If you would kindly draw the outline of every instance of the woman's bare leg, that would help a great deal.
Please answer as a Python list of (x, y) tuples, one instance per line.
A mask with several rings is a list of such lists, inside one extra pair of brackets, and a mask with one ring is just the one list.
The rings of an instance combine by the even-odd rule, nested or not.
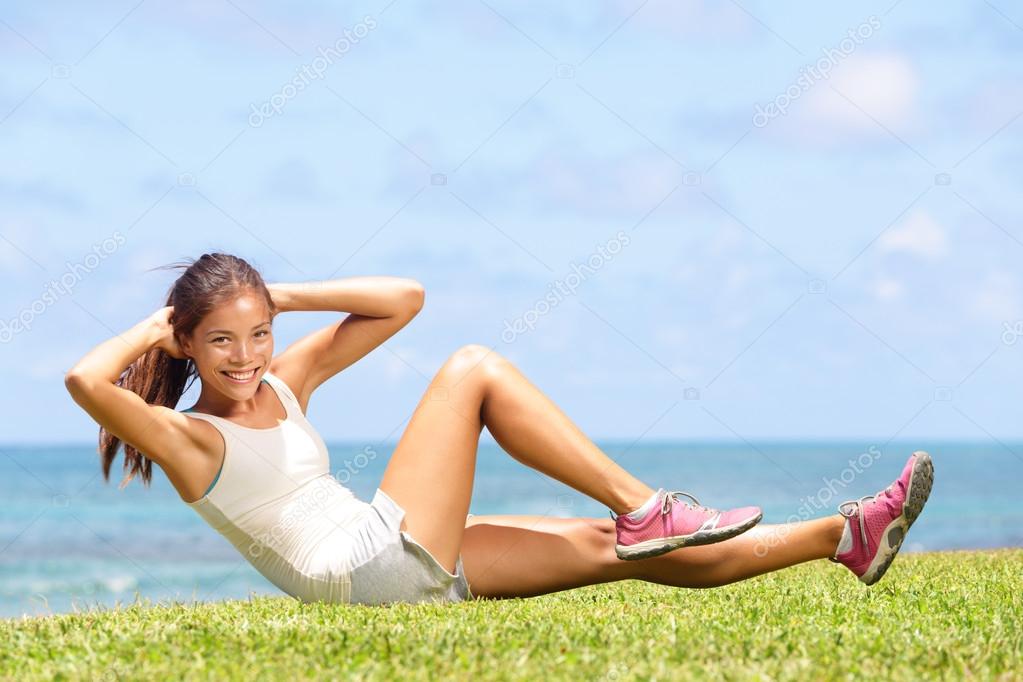
[(698, 588), (719, 586), (808, 561), (833, 556), (844, 526), (844, 517), (836, 515), (809, 521), (775, 525), (760, 525), (741, 535), (712, 545), (683, 548), (655, 558), (635, 561), (620, 561), (614, 553), (615, 535), (614, 522), (609, 519), (578, 518), (566, 519), (530, 516), (474, 516), (468, 520), (462, 549), (463, 567), (471, 590), (476, 597), (521, 597), (538, 595), (582, 586), (632, 578), (672, 586)]
[(484, 425), (511, 456), (601, 502), (617, 513), (625, 513), (638, 507), (655, 492), (611, 460), (566, 417), (563, 412), (501, 355), (482, 346), (468, 345), (455, 352), (439, 370), (418, 405), (386, 468), (380, 488), (407, 511), (403, 527), (451, 572), (461, 548), (472, 490), (479, 437)]

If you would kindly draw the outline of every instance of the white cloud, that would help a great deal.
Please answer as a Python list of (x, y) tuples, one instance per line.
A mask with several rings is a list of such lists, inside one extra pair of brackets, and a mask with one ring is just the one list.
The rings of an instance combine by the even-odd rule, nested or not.
[(688, 328), (680, 324), (669, 323), (655, 327), (652, 337), (657, 346), (670, 347), (681, 347), (692, 342), (691, 332)]
[[(535, 185), (540, 195), (554, 206), (572, 209), (585, 214), (605, 217), (610, 214), (641, 217), (660, 203), (682, 179), (682, 173), (673, 162), (658, 153), (645, 152), (600, 159), (579, 155), (573, 158), (549, 153), (538, 161), (535, 171), (521, 179)], [(686, 193), (676, 191), (671, 198), (676, 201), (686, 199)]]
[(785, 134), (818, 143), (824, 141), (839, 142), (851, 135), (857, 137), (880, 137), (891, 136), (886, 128), (897, 133), (916, 124), (919, 79), (915, 69), (907, 58), (897, 53), (863, 55), (854, 52), (834, 68), (829, 79), (815, 82), (810, 90), (791, 106), (791, 124), (785, 127)]
[(24, 368), (24, 374), (31, 379), (42, 381), (60, 379), (80, 358), (83, 353), (59, 353), (47, 352), (42, 357), (38, 357), (30, 361)]
[(927, 212), (918, 209), (911, 213), (903, 222), (884, 233), (878, 243), (880, 248), (886, 252), (905, 252), (929, 260), (938, 260), (947, 253), (947, 241), (945, 231)]
[(752, 268), (742, 264), (736, 264), (729, 268), (726, 275), (725, 282), (725, 289), (727, 293), (732, 293), (744, 290), (752, 278), (753, 272)]
[(33, 230), (28, 221), (17, 220), (0, 223), (0, 265), (7, 274), (23, 274), (27, 273), (42, 274), (30, 258), (41, 258), (44, 254), (34, 255), (40, 250), (33, 236), (42, 232), (38, 229)]
[(1000, 270), (987, 273), (977, 293), (971, 301), (971, 311), (976, 317), (997, 322), (1002, 322), (1018, 320), (1023, 314), (1018, 295), (1020, 288), (1020, 283), (1014, 275), (1004, 270)]
[[(750, 34), (753, 23), (749, 15), (737, 7), (727, 4), (702, 1), (655, 3), (642, 7), (635, 17), (638, 23), (648, 30), (655, 30), (678, 36), (694, 36), (705, 39), (720, 36), (746, 36)], [(620, 11), (624, 16), (636, 10), (633, 2), (623, 2)]]
[[(417, 375), (425, 370), (419, 368), (423, 362), (415, 348), (408, 347), (380, 348), (376, 353), (380, 354), (378, 360), (383, 366), (382, 373), (387, 387), (394, 387), (400, 385), (408, 377)], [(393, 351), (389, 353), (388, 348)]]
[[(852, 55), (835, 69), (835, 75), (829, 80), (832, 86), (869, 114), (887, 125), (896, 125), (906, 122), (912, 115), (918, 88), (918, 80), (912, 65), (904, 56), (895, 53), (884, 55)], [(817, 107), (817, 112), (833, 117), (850, 126), (868, 128), (877, 126), (841, 96), (836, 97), (832, 91), (832, 97), (811, 99), (811, 106)]]
[(872, 284), (872, 292), (877, 299), (883, 301), (890, 301), (901, 297), (905, 290), (904, 283), (900, 280), (886, 277), (882, 277), (875, 280)]

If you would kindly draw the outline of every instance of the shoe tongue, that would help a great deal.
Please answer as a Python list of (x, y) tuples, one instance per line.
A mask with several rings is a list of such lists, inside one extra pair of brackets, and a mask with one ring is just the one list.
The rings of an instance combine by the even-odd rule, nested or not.
[(905, 493), (905, 487), (902, 481), (898, 480), (889, 486), (882, 492), (882, 496), (888, 499), (894, 498), (896, 492)]
[(898, 512), (898, 505), (896, 502), (896, 492), (904, 492), (904, 487), (901, 480), (894, 483), (878, 494), (878, 501), (883, 503), (892, 514)]

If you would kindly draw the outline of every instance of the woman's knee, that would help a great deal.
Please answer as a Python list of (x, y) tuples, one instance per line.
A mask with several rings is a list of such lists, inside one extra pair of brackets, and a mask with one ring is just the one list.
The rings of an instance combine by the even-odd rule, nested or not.
[(578, 527), (577, 536), (584, 552), (598, 567), (616, 569), (624, 568), (626, 563), (619, 559), (615, 553), (616, 535), (615, 524), (611, 519), (591, 518), (580, 518)]
[(441, 373), (457, 377), (456, 381), (471, 377), (482, 379), (490, 379), (506, 360), (496, 351), (480, 344), (468, 344), (461, 347), (451, 354), (441, 369)]

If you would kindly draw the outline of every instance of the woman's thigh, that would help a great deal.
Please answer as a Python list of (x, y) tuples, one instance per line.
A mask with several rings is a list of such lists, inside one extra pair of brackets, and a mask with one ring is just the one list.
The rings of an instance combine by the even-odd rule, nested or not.
[(455, 352), (436, 374), (416, 408), (387, 465), (380, 488), (407, 512), (402, 527), (449, 571), (453, 572), (460, 549), (472, 492), (476, 458), (482, 424), (480, 413), (487, 375), (486, 347), (467, 346)]

